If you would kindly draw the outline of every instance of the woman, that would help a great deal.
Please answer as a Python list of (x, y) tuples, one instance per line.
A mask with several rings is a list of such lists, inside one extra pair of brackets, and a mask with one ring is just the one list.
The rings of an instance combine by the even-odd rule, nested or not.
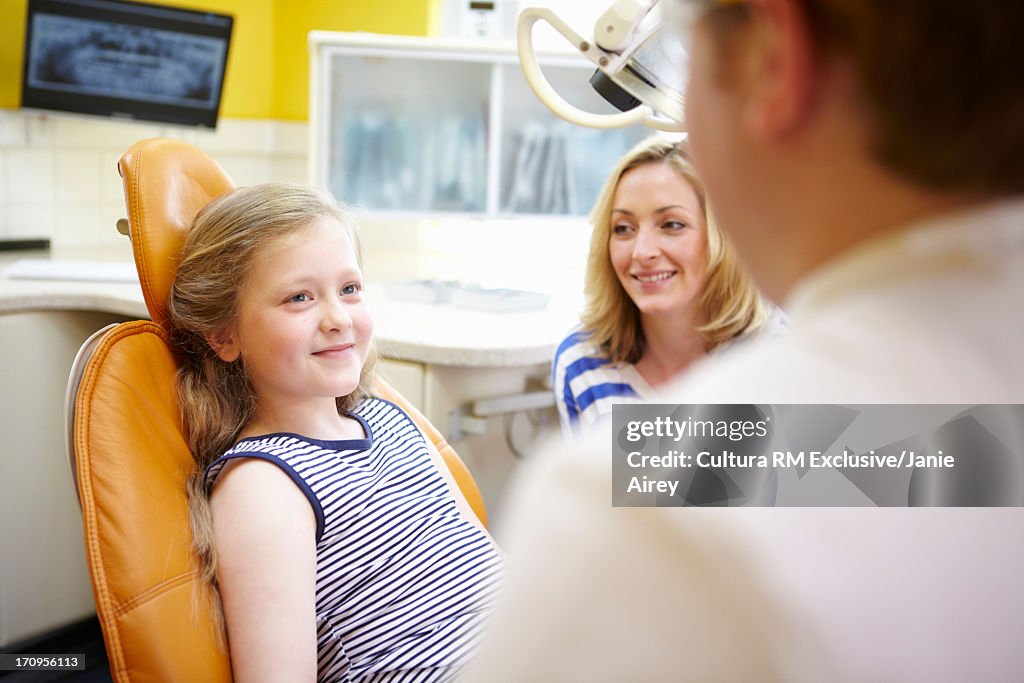
[(693, 168), (684, 145), (655, 136), (637, 145), (622, 159), (605, 184), (592, 213), (593, 230), (585, 279), (585, 305), (580, 324), (557, 348), (553, 365), (553, 382), (563, 430), (572, 435), (610, 412), (614, 403), (641, 402), (657, 398), (657, 388), (695, 362), (756, 331), (777, 330), (782, 326), (781, 313), (770, 312), (707, 211), (704, 189)]

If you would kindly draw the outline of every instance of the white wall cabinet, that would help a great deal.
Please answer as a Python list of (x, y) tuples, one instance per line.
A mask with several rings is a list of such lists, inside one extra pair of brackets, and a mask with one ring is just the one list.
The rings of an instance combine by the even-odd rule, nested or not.
[[(608, 172), (627, 149), (650, 132), (642, 127), (613, 131), (584, 129), (560, 120), (535, 97), (522, 74), (513, 44), (327, 32), (310, 33), (311, 64), (311, 94), (310, 177), (349, 204), (365, 208), (378, 217), (393, 213), (420, 215), (444, 213), (490, 217), (511, 217), (537, 214), (579, 216), (588, 213)], [(539, 59), (551, 84), (573, 104), (602, 114), (614, 111), (587, 83), (594, 66), (578, 54), (550, 54)]]

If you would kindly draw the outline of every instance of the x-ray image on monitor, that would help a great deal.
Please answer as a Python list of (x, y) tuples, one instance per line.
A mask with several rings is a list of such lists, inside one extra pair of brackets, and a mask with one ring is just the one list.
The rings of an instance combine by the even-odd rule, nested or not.
[(232, 22), (231, 17), (144, 4), (106, 0), (69, 1), (65, 0), (31, 0), (23, 84), (23, 106), (196, 125), (214, 126), (218, 113)]

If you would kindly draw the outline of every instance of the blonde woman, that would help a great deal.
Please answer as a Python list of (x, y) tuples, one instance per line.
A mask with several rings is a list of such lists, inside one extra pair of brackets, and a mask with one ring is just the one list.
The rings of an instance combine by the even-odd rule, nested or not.
[(621, 160), (605, 184), (591, 215), (593, 228), (585, 280), (586, 301), (580, 324), (557, 348), (553, 365), (553, 384), (563, 429), (567, 434), (576, 433), (610, 412), (612, 404), (656, 399), (657, 388), (695, 362), (756, 331), (780, 330), (783, 317), (765, 304), (707, 211), (704, 188), (694, 171), (684, 145), (656, 136), (637, 145)]

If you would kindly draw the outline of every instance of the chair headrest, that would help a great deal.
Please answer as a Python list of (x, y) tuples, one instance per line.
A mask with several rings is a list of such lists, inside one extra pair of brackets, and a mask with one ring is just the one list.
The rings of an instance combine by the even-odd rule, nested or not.
[(221, 166), (206, 154), (190, 144), (178, 140), (154, 138), (137, 142), (124, 153), (117, 166), (123, 181), (133, 253), (148, 311), (154, 322), (166, 327), (168, 297), (175, 275), (185, 237), (195, 215), (212, 200), (236, 187)]

